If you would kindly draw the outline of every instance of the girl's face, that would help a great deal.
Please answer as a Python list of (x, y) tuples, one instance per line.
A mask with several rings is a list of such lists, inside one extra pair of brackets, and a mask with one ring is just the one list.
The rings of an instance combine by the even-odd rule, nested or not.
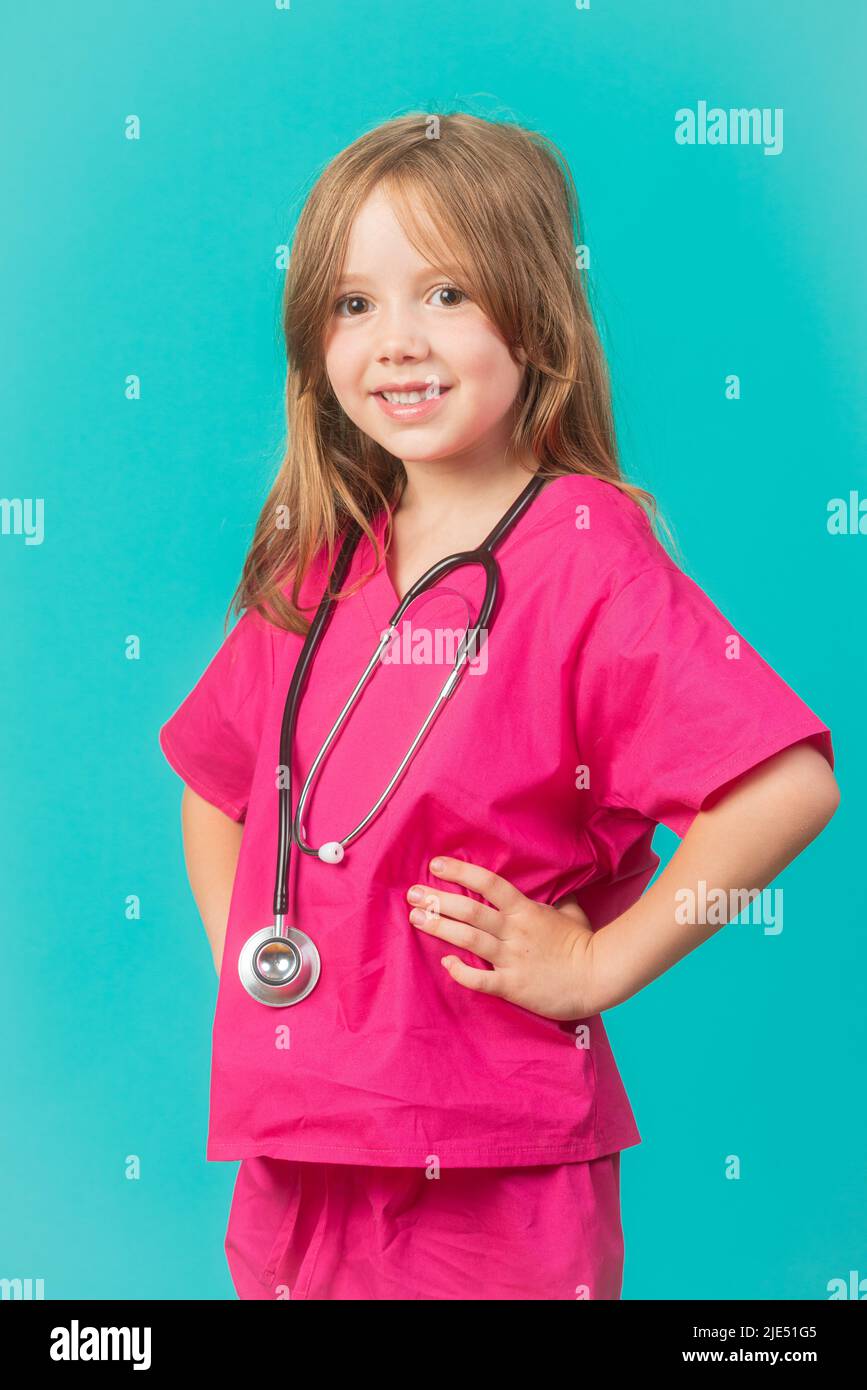
[[(433, 462), (446, 459), (462, 466), (500, 462), (511, 437), (511, 411), (525, 368), (514, 361), (496, 326), (442, 270), (426, 261), (408, 241), (386, 195), (377, 188), (360, 208), (351, 230), (346, 262), (325, 343), (325, 366), (333, 391), (344, 411), (357, 427), (402, 461)], [(407, 391), (418, 388), (421, 402), (388, 405), (380, 392)]]

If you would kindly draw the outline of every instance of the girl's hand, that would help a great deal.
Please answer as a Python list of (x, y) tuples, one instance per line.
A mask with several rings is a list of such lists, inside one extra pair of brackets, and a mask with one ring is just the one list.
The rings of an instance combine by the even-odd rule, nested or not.
[(421, 895), (410, 914), (410, 922), (432, 935), (468, 950), (492, 964), (493, 970), (473, 968), (454, 956), (442, 956), (442, 963), (456, 982), (472, 990), (496, 995), (542, 1016), (563, 1021), (591, 1017), (597, 1012), (592, 1002), (591, 971), (593, 930), (574, 897), (566, 898), (559, 909), (530, 899), (504, 878), (481, 866), (453, 858), (436, 858), (429, 863), (433, 876), (455, 882), (485, 897), (493, 907), (463, 895), (417, 883), (406, 894), (411, 903), (415, 892)]

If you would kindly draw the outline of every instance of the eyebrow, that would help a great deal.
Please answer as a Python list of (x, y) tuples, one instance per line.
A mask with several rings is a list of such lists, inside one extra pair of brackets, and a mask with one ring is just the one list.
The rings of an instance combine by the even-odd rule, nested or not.
[[(445, 265), (441, 267), (430, 265), (419, 270), (414, 277), (418, 282), (433, 275), (443, 274), (447, 275), (454, 274), (456, 269)], [(336, 285), (338, 289), (350, 284), (373, 283), (373, 279), (361, 273), (350, 271), (342, 276)]]

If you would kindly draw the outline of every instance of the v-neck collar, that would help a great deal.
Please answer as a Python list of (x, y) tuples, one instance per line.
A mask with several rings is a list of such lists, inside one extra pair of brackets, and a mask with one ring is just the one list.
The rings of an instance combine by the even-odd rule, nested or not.
[[(377, 637), (384, 631), (401, 602), (388, 571), (386, 553), (373, 576), (361, 587), (361, 596)], [(495, 549), (494, 554), (498, 559), (518, 539), (536, 526), (559, 502), (561, 477), (572, 477), (568, 474), (556, 477), (549, 481), (519, 518), (511, 530)], [(390, 509), (384, 507), (371, 519), (371, 527), (381, 546)], [(365, 536), (361, 538), (358, 550), (362, 552), (361, 570), (367, 569), (373, 557), (373, 551)], [(480, 536), (479, 546), (486, 537)]]

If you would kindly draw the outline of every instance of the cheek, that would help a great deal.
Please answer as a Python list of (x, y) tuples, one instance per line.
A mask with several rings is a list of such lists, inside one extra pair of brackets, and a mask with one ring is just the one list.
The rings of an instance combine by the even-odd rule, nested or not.
[(324, 355), (324, 361), (326, 372), (336, 393), (342, 392), (351, 379), (352, 363), (352, 356), (345, 342), (334, 336), (329, 342)]
[(370, 361), (371, 346), (369, 335), (365, 330), (365, 324), (357, 319), (351, 320), (335, 316), (330, 320), (324, 341), (324, 359), (330, 372), (332, 365), (335, 372), (346, 377), (364, 370)]
[(466, 403), (472, 405), (474, 415), (488, 424), (500, 419), (510, 409), (520, 386), (522, 370), (511, 358), (504, 344), (487, 342), (479, 345), (481, 350), (473, 356), (466, 355), (463, 373), (458, 369), (458, 376), (462, 386), (466, 388), (464, 395)]
[(366, 361), (353, 344), (334, 338), (324, 355), (325, 370), (333, 392), (344, 412), (356, 423), (367, 402), (362, 395), (361, 384), (365, 377)]

